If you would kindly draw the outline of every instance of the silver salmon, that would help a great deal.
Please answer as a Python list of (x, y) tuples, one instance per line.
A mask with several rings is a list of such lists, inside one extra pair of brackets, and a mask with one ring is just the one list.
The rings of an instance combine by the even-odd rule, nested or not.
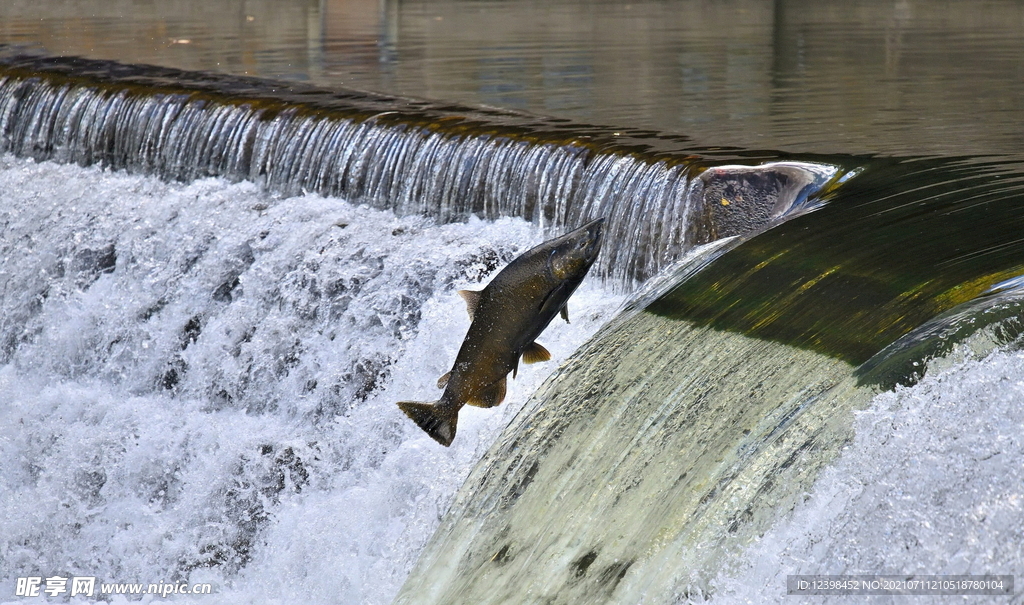
[(509, 371), (516, 375), (520, 358), (525, 364), (550, 360), (550, 353), (535, 340), (559, 313), (568, 322), (567, 300), (583, 280), (598, 255), (602, 241), (603, 217), (560, 237), (545, 242), (525, 252), (500, 271), (482, 291), (463, 290), (458, 293), (465, 299), (471, 319), (471, 324), (451, 370), (438, 380), (438, 387), (444, 389), (441, 399), (433, 403), (404, 401), (397, 403), (403, 412), (440, 444), (450, 446), (456, 434), (458, 412), (464, 405), (495, 407), (504, 401)]

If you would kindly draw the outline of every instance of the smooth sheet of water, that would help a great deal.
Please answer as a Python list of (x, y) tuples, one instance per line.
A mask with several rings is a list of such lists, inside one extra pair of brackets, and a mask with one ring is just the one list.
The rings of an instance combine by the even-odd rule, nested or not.
[[(1024, 565), (1024, 501), (1022, 495), (1024, 444), (1019, 429), (1024, 420), (1024, 353), (996, 352), (982, 362), (966, 361), (927, 377), (914, 388), (901, 388), (877, 396), (870, 407), (856, 416), (856, 436), (831, 468), (825, 470), (792, 515), (783, 519), (717, 577), (711, 589), (715, 603), (827, 603), (839, 599), (799, 597), (786, 595), (787, 574), (1015, 574), (1018, 582)], [(1005, 597), (928, 596), (916, 598), (930, 603), (1015, 602)], [(847, 597), (852, 602), (892, 603), (915, 597)]]
[(6, 0), (0, 4), (0, 42), (32, 44), (53, 53), (308, 81), (320, 84), (511, 108), (587, 122), (689, 135), (699, 144), (804, 152), (910, 154), (1018, 154), (1024, 137), (1017, 126), (1024, 121), (1024, 36), (1024, 6), (1012, 0), (973, 2), (932, 2), (925, 0), (826, 2), (799, 0), (706, 2), (701, 0), (594, 2), (575, 0), (460, 1), (332, 0), (273, 1), (147, 0)]

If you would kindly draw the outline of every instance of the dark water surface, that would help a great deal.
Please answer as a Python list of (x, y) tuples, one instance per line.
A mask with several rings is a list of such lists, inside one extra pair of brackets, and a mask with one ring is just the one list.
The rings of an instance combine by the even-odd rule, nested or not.
[(584, 2), (577, 0), (488, 1), (300, 0), (295, 1), (137, 0), (6, 0), (0, 4), (0, 42), (29, 44), (53, 53), (267, 77), (308, 80), (313, 83), (524, 110), (583, 122), (648, 129), (691, 136), (697, 144), (802, 152), (901, 155), (1018, 154), (1024, 137), (1018, 126), (1024, 119), (1024, 4), (1008, 0), (974, 2), (777, 0)]

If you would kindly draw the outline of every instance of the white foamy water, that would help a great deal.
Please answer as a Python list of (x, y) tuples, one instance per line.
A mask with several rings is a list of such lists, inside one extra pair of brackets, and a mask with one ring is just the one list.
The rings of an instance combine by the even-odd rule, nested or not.
[(443, 225), (311, 195), (284, 199), (269, 198), (251, 184), (208, 179), (185, 185), (79, 166), (0, 158), (0, 601), (33, 602), (14, 597), (16, 577), (90, 576), (109, 583), (211, 582), (218, 603), (389, 603), (468, 471), (528, 396), (573, 350), (608, 320), (623, 300), (589, 279), (569, 302), (571, 325), (556, 319), (540, 340), (553, 353), (553, 362), (522, 367), (500, 409), (463, 409), (455, 444), (447, 449), (436, 444), (398, 411), (395, 401), (437, 399), (436, 378), (450, 368), (469, 322), (457, 288), (474, 288), (518, 253), (542, 239), (536, 228), (520, 220)]
[[(438, 397), (434, 383), (453, 360), (469, 322), (456, 289), (475, 285), (542, 236), (522, 220), (443, 225), (310, 195), (285, 199), (269, 198), (251, 184), (209, 180), (183, 185), (137, 176), (5, 157), (0, 165), (0, 601), (23, 604), (46, 600), (13, 597), (18, 576), (91, 576), (109, 583), (211, 582), (216, 596), (177, 601), (232, 603), (389, 603), (471, 467), (533, 390), (619, 307), (621, 300), (589, 280), (570, 301), (571, 325), (556, 319), (541, 340), (554, 354), (553, 363), (524, 366), (500, 409), (463, 409), (454, 447), (442, 449), (401, 414), (394, 401)], [(723, 603), (823, 602), (827, 599), (785, 596), (786, 574), (1017, 574), (1024, 570), (1024, 353), (1003, 351), (926, 376), (918, 385), (878, 396), (856, 419), (856, 438), (798, 506), (712, 583), (712, 600)], [(931, 603), (939, 597), (898, 598)]]
[[(713, 603), (819, 603), (836, 601), (893, 603), (914, 602), (1018, 602), (1024, 589), (1024, 421), (1024, 351), (997, 351), (981, 361), (965, 361), (925, 378), (917, 385), (878, 395), (869, 408), (857, 414), (855, 439), (823, 474), (801, 504), (754, 545), (728, 571), (720, 575), (711, 590)], [(802, 597), (786, 595), (786, 576), (790, 574), (919, 574), (924, 575), (1015, 574), (1015, 597), (998, 596)]]

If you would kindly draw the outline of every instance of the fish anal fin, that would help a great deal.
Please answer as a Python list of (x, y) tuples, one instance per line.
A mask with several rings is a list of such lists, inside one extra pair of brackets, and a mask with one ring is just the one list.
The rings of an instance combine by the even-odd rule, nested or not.
[(479, 303), (481, 296), (481, 291), (459, 290), (458, 294), (463, 298), (466, 303), (468, 313), (471, 321), (474, 319), (476, 309)]
[(547, 361), (551, 359), (551, 355), (548, 350), (537, 342), (533, 342), (527, 346), (523, 352), (522, 357), (523, 362), (529, 364)]
[(451, 445), (456, 433), (457, 421), (457, 409), (454, 413), (451, 409), (441, 407), (435, 403), (429, 403), (405, 401), (397, 403), (401, 410), (432, 438), (439, 443), (447, 447)]
[(561, 317), (563, 318), (566, 323), (570, 323), (567, 304), (562, 307), (562, 308), (560, 312)]
[(497, 406), (501, 404), (505, 398), (507, 387), (507, 377), (502, 377), (500, 380), (476, 393), (466, 403), (476, 407), (488, 408)]
[(452, 372), (450, 371), (440, 377), (437, 381), (437, 388), (444, 389), (447, 385), (451, 376)]

